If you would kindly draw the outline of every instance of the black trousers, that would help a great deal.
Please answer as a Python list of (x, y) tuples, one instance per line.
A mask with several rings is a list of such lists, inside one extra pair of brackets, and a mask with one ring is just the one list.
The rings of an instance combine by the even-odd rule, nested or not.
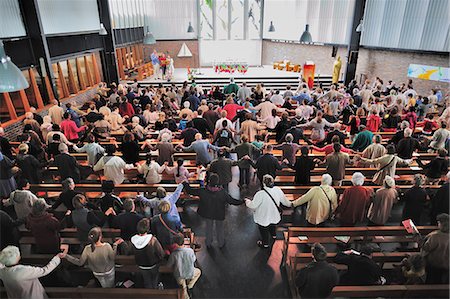
[(239, 183), (241, 187), (245, 184), (246, 185), (248, 186), (250, 182), (250, 169), (248, 168), (240, 168), (240, 179)]
[(258, 227), (260, 232), (261, 238), (263, 245), (270, 245), (270, 242), (273, 237), (276, 236), (276, 226), (275, 224), (271, 224), (265, 227), (258, 224)]

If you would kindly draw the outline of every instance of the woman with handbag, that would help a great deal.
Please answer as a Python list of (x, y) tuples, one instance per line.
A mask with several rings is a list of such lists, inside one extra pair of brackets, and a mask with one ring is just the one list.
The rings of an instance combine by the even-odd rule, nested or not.
[(305, 194), (300, 197), (293, 202), (293, 208), (307, 203), (306, 219), (309, 226), (320, 226), (324, 224), (327, 220), (331, 219), (334, 212), (337, 206), (337, 195), (335, 189), (331, 186), (332, 182), (332, 177), (328, 174), (324, 174), (322, 177), (320, 186), (316, 186), (312, 188)]
[(291, 207), (292, 203), (288, 200), (282, 190), (278, 187), (274, 186), (274, 178), (270, 175), (264, 175), (262, 180), (263, 188), (254, 195), (253, 200), (246, 199), (245, 202), (247, 207), (254, 211), (254, 220), (258, 227), (262, 238), (256, 242), (258, 246), (265, 249), (269, 248), (270, 240), (276, 238), (276, 226), (281, 220), (282, 209), (281, 208), (281, 204), (287, 207)]

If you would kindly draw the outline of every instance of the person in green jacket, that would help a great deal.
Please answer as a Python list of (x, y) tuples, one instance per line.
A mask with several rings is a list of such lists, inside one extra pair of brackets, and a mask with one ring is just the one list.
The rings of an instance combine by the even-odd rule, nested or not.
[(230, 84), (224, 87), (224, 94), (228, 95), (229, 94), (233, 94), (231, 93), (237, 94), (238, 90), (239, 90), (239, 86), (234, 82), (234, 78), (231, 78), (230, 80)]
[(373, 134), (371, 131), (367, 130), (365, 126), (360, 124), (359, 128), (359, 132), (356, 136), (355, 139), (350, 147), (352, 149), (356, 151), (361, 152), (365, 150), (371, 143), (372, 145)]

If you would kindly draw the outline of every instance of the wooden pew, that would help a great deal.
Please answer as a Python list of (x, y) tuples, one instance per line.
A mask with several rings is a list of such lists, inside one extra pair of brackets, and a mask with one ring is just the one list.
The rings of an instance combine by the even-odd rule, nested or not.
[[(289, 227), (283, 234), (283, 250), (282, 264), (284, 264), (288, 258), (289, 245), (299, 245), (312, 244), (317, 242), (321, 243), (336, 244), (343, 243), (335, 238), (335, 236), (342, 236), (351, 237), (347, 244), (369, 242), (382, 243), (415, 242), (411, 235), (406, 232), (403, 226), (374, 226), (372, 227), (326, 227), (322, 228), (302, 227)], [(421, 226), (417, 228), (424, 236), (438, 228), (434, 226)], [(308, 238), (304, 240), (300, 240), (299, 235)]]
[(448, 298), (449, 294), (449, 285), (384, 285), (382, 286), (336, 286), (332, 292), (331, 297), (348, 298), (420, 298)]
[[(181, 288), (175, 289), (166, 289), (162, 290), (154, 289), (139, 289), (135, 288), (131, 289), (119, 288), (74, 288), (52, 287), (44, 288), (49, 298), (127, 298), (125, 297), (134, 298), (140, 298), (144, 299), (147, 298), (170, 299), (183, 299), (184, 297), (183, 291)], [(0, 294), (2, 298), (7, 298), (5, 287), (0, 289)]]
[[(81, 244), (80, 240), (78, 239), (77, 230), (76, 228), (65, 228), (60, 231), (61, 243), (62, 244), (77, 245)], [(108, 228), (102, 228), (103, 240), (110, 243), (114, 242), (114, 239), (120, 236), (120, 229)], [(30, 231), (26, 229), (20, 229), (20, 244), (25, 244), (32, 245), (36, 243), (35, 239)], [(190, 246), (194, 243), (195, 235), (190, 228), (184, 228), (183, 233), (185, 237), (185, 246)]]
[[(132, 194), (137, 194), (141, 192), (155, 192), (158, 187), (163, 187), (169, 192), (173, 192), (178, 185), (176, 184), (155, 184), (151, 185), (143, 184), (122, 184), (115, 186), (115, 193), (126, 192)], [(62, 189), (61, 184), (31, 184), (31, 191), (36, 193), (40, 192), (47, 196), (49, 192), (61, 192)], [(285, 194), (290, 194), (299, 196), (305, 193), (311, 189), (311, 186), (279, 186)], [(94, 192), (101, 193), (101, 184), (96, 184), (77, 184), (76, 190), (83, 193), (90, 192)], [(352, 186), (340, 186), (338, 187), (334, 187), (338, 194), (342, 194), (344, 190)], [(400, 191), (405, 191), (413, 187), (409, 185), (396, 186)], [(434, 190), (438, 189), (442, 186), (436, 185), (427, 185), (422, 187)], [(374, 190), (381, 188), (381, 186), (365, 186)], [(192, 184), (191, 187), (199, 187), (199, 184)]]

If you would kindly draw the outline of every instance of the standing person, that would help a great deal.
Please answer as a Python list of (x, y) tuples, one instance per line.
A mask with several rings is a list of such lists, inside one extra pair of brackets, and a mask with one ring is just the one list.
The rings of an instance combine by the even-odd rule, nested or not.
[(234, 161), (225, 157), (227, 153), (223, 150), (219, 150), (217, 159), (213, 160), (209, 166), (209, 172), (218, 174), (219, 176), (219, 183), (227, 192), (228, 190), (228, 185), (232, 180), (232, 167), (238, 165), (239, 161)]
[(151, 55), (151, 62), (153, 66), (154, 75), (154, 79), (156, 80), (161, 79), (160, 76), (160, 63), (159, 56), (156, 50), (157, 49), (154, 49), (152, 54)]
[(157, 238), (150, 233), (150, 221), (146, 218), (142, 218), (137, 225), (137, 234), (131, 237), (131, 242), (134, 248), (135, 261), (140, 270), (140, 274), (143, 280), (143, 287), (154, 289), (157, 287), (159, 279), (159, 267), (165, 255), (163, 248)]
[(242, 85), (237, 92), (237, 97), (241, 103), (242, 105), (246, 100), (246, 99), (250, 97), (251, 95), (251, 91), (249, 87), (248, 89), (246, 82), (243, 82)]
[(294, 139), (292, 134), (286, 134), (285, 141), (283, 144), (274, 146), (275, 151), (276, 150), (282, 150), (282, 160), (286, 159), (289, 163), (289, 165), (293, 165), (295, 163), (297, 151), (301, 148), (301, 145), (294, 143), (293, 142), (293, 138)]
[(123, 140), (119, 147), (119, 151), (122, 152), (122, 159), (128, 164), (134, 164), (140, 160), (139, 153), (140, 147), (138, 143), (135, 139), (134, 134), (133, 134), (129, 132), (125, 132)]
[(143, 174), (143, 178), (147, 184), (157, 184), (161, 182), (162, 178), (162, 174), (166, 168), (165, 164), (161, 166), (156, 162), (154, 161), (151, 153), (147, 153), (146, 159), (145, 163), (138, 164), (137, 169), (140, 174)]
[(28, 216), (26, 222), (26, 228), (31, 231), (32, 235), (36, 241), (36, 252), (42, 254), (48, 254), (50, 253), (55, 254), (60, 252), (60, 236), (59, 232), (61, 228), (60, 222), (50, 213), (46, 212), (47, 206), (46, 201), (40, 198), (34, 202), (32, 208), (32, 212)]
[(85, 131), (87, 127), (86, 126), (82, 126), (78, 128), (75, 122), (71, 119), (71, 115), (65, 111), (64, 115), (64, 119), (60, 124), (61, 132), (63, 132), (65, 136), (69, 141), (74, 143), (78, 142), (79, 138), (79, 133)]
[(29, 154), (29, 146), (25, 143), (23, 143), (18, 146), (19, 152), (16, 158), (16, 162), (21, 171), (21, 177), (25, 178), (32, 184), (37, 184), (41, 183), (42, 179), (43, 165), (33, 156)]
[(339, 282), (339, 275), (337, 269), (326, 261), (327, 257), (327, 252), (324, 246), (319, 243), (315, 243), (311, 249), (313, 261), (299, 271), (296, 276), (295, 284), (299, 291), (301, 298), (326, 298), (330, 297), (332, 290)]
[(446, 176), (447, 177), (447, 181), (443, 184), (432, 198), (431, 205), (430, 218), (431, 216), (431, 223), (432, 225), (436, 225), (436, 218), (438, 214), (444, 213), (449, 214), (450, 212), (449, 206), (449, 202), (450, 178), (450, 171), (449, 171)]
[(7, 156), (10, 160), (13, 160), (13, 157), (11, 149), (11, 145), (8, 139), (3, 135), (5, 135), (4, 128), (2, 127), (0, 127), (0, 151), (3, 155)]
[(314, 119), (306, 123), (298, 125), (298, 127), (310, 127), (311, 129), (311, 135), (310, 137), (313, 143), (317, 143), (322, 142), (325, 138), (325, 127), (332, 127), (336, 125), (337, 124), (332, 124), (327, 121), (327, 120), (323, 118), (323, 113), (319, 111)]
[(174, 249), (170, 256), (168, 262), (166, 266), (173, 267), (174, 271), (174, 277), (178, 284), (183, 288), (184, 292), (184, 298), (189, 299), (192, 294), (192, 289), (197, 281), (201, 275), (201, 270), (195, 267), (196, 256), (192, 248), (183, 247), (184, 241), (183, 235), (177, 235), (174, 237), (174, 241), (173, 245)]
[(361, 223), (366, 219), (367, 211), (371, 202), (373, 191), (369, 188), (363, 187), (364, 182), (365, 178), (363, 174), (359, 172), (355, 172), (352, 177), (352, 182), (353, 186), (351, 188), (345, 189), (340, 202), (336, 210), (336, 215), (340, 222), (341, 226), (353, 226), (357, 223)]
[[(386, 149), (381, 143), (382, 139), (381, 135), (375, 135), (373, 139), (373, 143), (366, 148), (362, 153), (362, 157), (369, 159), (375, 159), (381, 157), (386, 154)], [(378, 165), (371, 165), (368, 167), (374, 168), (380, 166)]]
[(356, 136), (350, 148), (356, 151), (362, 152), (363, 151), (372, 143), (373, 135), (372, 131), (367, 130), (365, 126), (360, 124), (359, 128), (359, 132)]
[(263, 186), (263, 176), (267, 174), (271, 176), (271, 177), (275, 179), (277, 170), (281, 170), (283, 167), (282, 165), (272, 153), (273, 148), (271, 144), (265, 145), (264, 153), (255, 163), (251, 160), (248, 160), (257, 171), (256, 174), (260, 182), (261, 186)]
[(368, 213), (369, 225), (373, 225), (380, 226), (385, 225), (390, 216), (393, 205), (398, 201), (398, 193), (395, 187), (395, 180), (387, 175), (384, 181), (383, 187), (377, 190), (373, 199), (370, 207)]
[(438, 226), (438, 230), (431, 232), (426, 236), (421, 249), (421, 255), (425, 257), (426, 265), (427, 263), (426, 269), (427, 277), (426, 282), (428, 283), (449, 284), (449, 214), (443, 213), (436, 216)]
[(77, 183), (80, 182), (81, 178), (80, 172), (79, 165), (75, 157), (71, 156), (69, 153), (67, 144), (61, 143), (58, 147), (60, 154), (55, 156), (53, 164), (58, 168), (58, 173), (62, 181), (68, 178), (72, 178), (76, 184)]
[(38, 199), (30, 190), (30, 183), (25, 179), (23, 178), (18, 181), (18, 190), (12, 191), (8, 199), (3, 200), (3, 205), (8, 206), (13, 205), (18, 220), (19, 219), (23, 219), (27, 217), (31, 213), (34, 202)]
[(241, 144), (237, 145), (232, 151), (233, 153), (235, 152), (239, 161), (238, 165), (240, 173), (240, 178), (239, 183), (240, 187), (245, 188), (249, 185), (250, 181), (250, 169), (251, 163), (247, 159), (243, 159), (245, 156), (254, 157), (255, 154), (260, 152), (258, 148), (252, 144), (248, 142), (248, 137), (245, 135), (241, 135)]
[(128, 246), (132, 236), (137, 233), (137, 225), (140, 220), (144, 218), (141, 214), (136, 213), (135, 209), (135, 205), (133, 200), (129, 198), (126, 198), (123, 204), (124, 212), (112, 217), (111, 227), (120, 229), (120, 237), (127, 243), (119, 249), (122, 254), (129, 254), (131, 248)]
[(431, 184), (439, 183), (438, 182), (444, 174), (445, 175), (448, 170), (449, 162), (448, 157), (448, 153), (446, 149), (441, 148), (437, 151), (439, 156), (433, 158), (429, 163), (425, 164), (419, 159), (415, 160), (421, 168), (422, 167), (427, 178), (427, 182)]
[(17, 188), (16, 183), (12, 170), (15, 161), (8, 158), (7, 156), (3, 155), (1, 151), (0, 152), (0, 198), (4, 198), (9, 197), (12, 191), (13, 191)]
[[(157, 238), (160, 242), (166, 253), (169, 254), (175, 250), (177, 246), (174, 246), (175, 237), (182, 234), (182, 225), (179, 219), (171, 215), (169, 212), (172, 206), (168, 201), (164, 200), (160, 200), (157, 206), (160, 214), (154, 216), (151, 220), (151, 231)], [(141, 196), (140, 200), (144, 199)], [(145, 197), (144, 202), (145, 204)]]
[(39, 278), (47, 275), (53, 271), (61, 262), (60, 257), (62, 254), (55, 255), (45, 267), (36, 267), (25, 265), (20, 265), (19, 262), (21, 258), (19, 248), (15, 246), (8, 246), (0, 252), (0, 280), (3, 282), (8, 298), (24, 298), (43, 299), (47, 297), (45, 290), (39, 280)]
[(196, 154), (196, 163), (199, 164), (206, 166), (212, 161), (211, 157), (209, 153), (209, 150), (218, 151), (220, 148), (213, 145), (207, 140), (203, 140), (202, 137), (201, 133), (197, 133), (195, 136), (195, 141), (189, 146), (185, 147), (182, 145), (180, 146), (183, 151), (185, 152), (194, 151)]
[(189, 195), (198, 196), (200, 199), (198, 210), (198, 214), (206, 220), (206, 244), (207, 248), (211, 248), (213, 242), (214, 228), (215, 225), (215, 233), (216, 239), (220, 248), (225, 247), (224, 226), (226, 203), (235, 205), (239, 205), (243, 203), (242, 201), (236, 200), (230, 196), (220, 184), (218, 174), (212, 173), (209, 178), (206, 188), (193, 188), (186, 182), (183, 183), (186, 191)]
[(378, 169), (373, 177), (372, 181), (377, 185), (382, 185), (386, 176), (395, 177), (395, 174), (397, 165), (406, 165), (410, 164), (412, 160), (406, 160), (402, 159), (395, 155), (395, 148), (393, 145), (389, 145), (386, 147), (387, 153), (381, 157), (374, 159), (359, 158), (361, 162), (379, 165)]
[[(435, 150), (437, 150), (441, 148), (445, 148), (445, 144), (450, 137), (450, 131), (447, 127), (447, 123), (443, 122), (441, 122), (441, 127), (433, 133), (432, 139), (430, 143), (430, 149)], [(449, 109), (450, 112), (450, 106), (448, 109)]]
[(104, 170), (104, 174), (107, 180), (112, 180), (116, 186), (120, 184), (125, 180), (124, 171), (126, 169), (131, 169), (135, 166), (132, 164), (128, 164), (120, 157), (114, 155), (116, 149), (114, 145), (108, 145), (106, 148), (107, 155), (102, 157), (95, 165), (93, 168), (94, 171)]
[(292, 202), (294, 208), (307, 203), (306, 219), (309, 226), (320, 226), (324, 224), (328, 219), (330, 219), (337, 206), (337, 195), (335, 189), (331, 186), (332, 182), (332, 177), (328, 174), (323, 174), (321, 180), (321, 185), (313, 187), (305, 194), (300, 197)]
[(66, 209), (67, 210), (74, 210), (72, 200), (75, 196), (76, 195), (81, 193), (75, 191), (75, 183), (73, 179), (69, 177), (62, 181), (62, 191), (59, 196), (58, 198), (52, 206), (51, 208), (52, 210), (56, 210), (63, 203)]
[(301, 155), (296, 158), (295, 163), (292, 167), (295, 171), (295, 183), (298, 185), (310, 185), (310, 180), (311, 172), (315, 167), (317, 163), (316, 163), (315, 159), (311, 158), (309, 155), (309, 150), (307, 146), (302, 146), (300, 150), (301, 151)]
[(184, 182), (188, 182), (191, 177), (194, 176), (194, 173), (189, 173), (188, 169), (184, 166), (183, 167), (184, 161), (184, 159), (180, 158), (177, 161), (177, 166), (166, 168), (166, 172), (169, 174), (173, 174), (174, 176), (175, 183), (179, 184)]
[(85, 246), (80, 258), (76, 258), (68, 254), (64, 256), (69, 262), (75, 265), (80, 266), (87, 264), (100, 284), (104, 288), (113, 288), (115, 285), (115, 258), (118, 244), (124, 242), (120, 238), (111, 245), (107, 243), (102, 242), (102, 232), (100, 227), (94, 227), (89, 231), (88, 238), (91, 244)]
[(52, 108), (51, 106), (48, 110), (48, 114), (51, 118), (52, 123), (55, 124), (60, 125), (61, 121), (62, 123), (64, 111), (63, 108), (58, 105), (58, 101), (57, 100), (53, 100), (52, 103)]
[(403, 159), (411, 159), (413, 155), (413, 153), (421, 148), (420, 144), (418, 140), (412, 137), (413, 130), (407, 127), (404, 131), (404, 138), (403, 138), (398, 142), (397, 151), (398, 156)]
[(101, 156), (105, 153), (105, 149), (99, 144), (95, 142), (95, 138), (94, 135), (90, 134), (87, 137), (87, 142), (89, 142), (81, 147), (76, 146), (78, 145), (74, 145), (73, 148), (76, 152), (86, 152), (88, 157), (88, 163), (92, 168), (98, 160), (100, 155)]
[(240, 134), (248, 136), (249, 142), (253, 142), (254, 141), (256, 136), (261, 130), (265, 129), (265, 127), (259, 124), (254, 120), (252, 119), (253, 115), (250, 113), (246, 113), (245, 115), (245, 119), (246, 120), (241, 123)]
[(68, 210), (65, 214), (70, 216), (75, 228), (77, 228), (77, 237), (84, 245), (88, 239), (89, 232), (93, 227), (97, 226), (102, 227), (105, 223), (107, 219), (105, 216), (109, 216), (113, 211), (112, 207), (104, 213), (87, 208), (88, 204), (86, 198), (83, 194), (77, 194), (72, 201), (74, 207), (73, 211)]
[(269, 248), (272, 239), (276, 239), (276, 226), (281, 220), (281, 204), (287, 207), (291, 207), (292, 203), (288, 200), (282, 190), (278, 187), (274, 186), (274, 179), (271, 175), (265, 174), (262, 179), (262, 189), (255, 194), (253, 200), (245, 199), (246, 206), (254, 211), (253, 219), (258, 226), (262, 238), (256, 242), (258, 246), (265, 249)]
[(414, 183), (413, 187), (407, 190), (401, 199), (405, 202), (402, 215), (402, 220), (411, 219), (416, 226), (421, 225), (421, 216), (423, 209), (424, 211), (425, 204), (428, 198), (426, 191), (422, 187), (423, 181), (423, 177), (419, 174), (414, 174)]
[(327, 173), (331, 175), (333, 179), (333, 186), (341, 186), (342, 181), (345, 177), (345, 167), (349, 164), (354, 164), (347, 153), (342, 153), (341, 148), (342, 146), (338, 143), (334, 143), (333, 146), (334, 152), (326, 156), (325, 161), (321, 164), (326, 165), (327, 169)]

